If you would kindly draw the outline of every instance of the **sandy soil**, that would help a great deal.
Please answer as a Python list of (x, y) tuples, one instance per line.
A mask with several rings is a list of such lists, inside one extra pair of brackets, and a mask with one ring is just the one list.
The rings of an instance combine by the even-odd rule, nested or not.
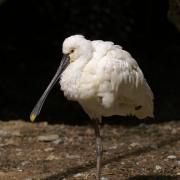
[[(95, 141), (94, 132), (91, 126), (72, 126), (60, 124), (53, 125), (49, 125), (45, 122), (41, 123), (31, 123), (18, 120), (16, 121), (0, 122), (0, 180), (32, 180), (37, 179), (42, 180), (56, 180), (61, 179), (66, 180), (87, 179), (91, 180), (95, 179), (94, 175), (95, 171), (95, 160), (96, 156), (95, 149)], [(180, 121), (172, 121), (158, 124), (142, 124), (130, 127), (119, 125), (104, 125), (102, 128), (104, 153), (103, 160), (103, 180), (133, 179), (180, 179)]]

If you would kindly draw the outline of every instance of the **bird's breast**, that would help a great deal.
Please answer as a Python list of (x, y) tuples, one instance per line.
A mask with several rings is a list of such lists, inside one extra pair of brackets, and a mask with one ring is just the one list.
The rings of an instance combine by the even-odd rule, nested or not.
[(61, 77), (60, 82), (61, 89), (64, 93), (64, 94), (68, 99), (77, 101), (84, 100), (94, 97), (95, 93), (97, 89), (97, 85), (99, 84), (98, 79), (96, 75), (92, 70), (93, 69), (84, 67), (80, 69), (76, 68), (74, 67), (76, 66), (70, 66), (63, 72)]
[(69, 99), (74, 100), (76, 100), (78, 97), (79, 92), (78, 91), (78, 86), (77, 81), (78, 77), (77, 76), (79, 75), (72, 73), (71, 73), (68, 71), (64, 71), (61, 77), (60, 82), (61, 89), (66, 97)]

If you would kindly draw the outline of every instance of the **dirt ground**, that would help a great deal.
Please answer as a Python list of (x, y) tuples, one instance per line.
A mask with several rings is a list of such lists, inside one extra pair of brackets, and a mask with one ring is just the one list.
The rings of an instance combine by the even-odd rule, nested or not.
[[(65, 180), (95, 179), (94, 175), (95, 173), (96, 156), (95, 149), (95, 141), (94, 132), (91, 126), (73, 126), (60, 124), (50, 125), (45, 122), (37, 123), (33, 123), (17, 120), (16, 121), (0, 122), (0, 180), (56, 180), (60, 179)], [(129, 126), (115, 125), (104, 125), (102, 128), (104, 153), (103, 160), (103, 165), (102, 180), (135, 179), (180, 179), (180, 121), (173, 121), (157, 124), (142, 124), (130, 127)]]

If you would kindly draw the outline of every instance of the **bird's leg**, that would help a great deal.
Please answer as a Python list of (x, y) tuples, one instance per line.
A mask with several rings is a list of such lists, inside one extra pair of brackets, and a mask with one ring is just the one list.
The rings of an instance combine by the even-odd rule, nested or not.
[(101, 163), (103, 151), (102, 146), (100, 131), (99, 119), (94, 119), (93, 121), (94, 131), (95, 129), (96, 143), (96, 147), (97, 161), (97, 165), (96, 169), (97, 167), (96, 178), (98, 180), (100, 180), (101, 174)]

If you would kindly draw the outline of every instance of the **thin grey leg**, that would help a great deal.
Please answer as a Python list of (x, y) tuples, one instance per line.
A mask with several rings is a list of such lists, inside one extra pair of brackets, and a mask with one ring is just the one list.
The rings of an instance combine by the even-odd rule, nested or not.
[(94, 119), (93, 121), (94, 131), (95, 129), (96, 143), (96, 148), (97, 160), (97, 164), (96, 168), (97, 166), (96, 179), (99, 180), (100, 180), (101, 174), (101, 164), (103, 151), (102, 146), (101, 137), (100, 132), (99, 121), (98, 119)]

